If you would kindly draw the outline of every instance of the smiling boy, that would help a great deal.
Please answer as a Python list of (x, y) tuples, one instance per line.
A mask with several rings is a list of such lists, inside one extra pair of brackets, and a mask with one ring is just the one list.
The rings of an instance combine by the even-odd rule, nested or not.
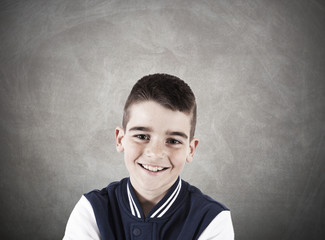
[(194, 137), (196, 121), (196, 106), (195, 97), (189, 86), (182, 80), (174, 76), (163, 74), (156, 74), (143, 77), (134, 86), (125, 104), (122, 127), (117, 127), (115, 131), (117, 152), (124, 152), (124, 161), (130, 176), (118, 182), (112, 183), (100, 191), (94, 190), (82, 196), (72, 212), (67, 225), (64, 239), (201, 239), (220, 239), (225, 240), (234, 239), (234, 235), (230, 212), (226, 207), (200, 192), (200, 190), (182, 180), (180, 176), (186, 162), (191, 162), (199, 140)]

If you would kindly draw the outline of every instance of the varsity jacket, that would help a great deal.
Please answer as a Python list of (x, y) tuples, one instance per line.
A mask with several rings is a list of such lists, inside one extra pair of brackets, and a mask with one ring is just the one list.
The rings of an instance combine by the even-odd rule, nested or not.
[(128, 177), (120, 181), (109, 184), (106, 188), (89, 192), (82, 197), (71, 214), (66, 229), (64, 239), (71, 239), (134, 240), (164, 240), (217, 239), (227, 240), (234, 239), (234, 234), (229, 209), (222, 204), (201, 193), (199, 189), (189, 184), (185, 181), (179, 178), (159, 203), (145, 216), (143, 213), (135, 193)]

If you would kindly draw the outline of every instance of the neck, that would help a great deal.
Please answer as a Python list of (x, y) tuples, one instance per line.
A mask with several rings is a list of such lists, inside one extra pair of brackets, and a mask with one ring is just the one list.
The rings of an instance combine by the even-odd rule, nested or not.
[(143, 211), (144, 215), (147, 216), (151, 209), (158, 204), (159, 201), (165, 196), (166, 192), (163, 193), (159, 195), (155, 195), (147, 194), (143, 195), (137, 191), (135, 191), (141, 206)]
[(171, 188), (173, 184), (171, 184), (171, 186), (166, 186), (162, 189), (145, 189), (138, 186), (136, 181), (132, 181), (132, 177), (131, 179), (131, 183), (134, 190), (136, 194), (142, 209), (145, 216), (147, 216), (151, 209), (158, 204), (159, 201), (163, 198), (170, 188)]

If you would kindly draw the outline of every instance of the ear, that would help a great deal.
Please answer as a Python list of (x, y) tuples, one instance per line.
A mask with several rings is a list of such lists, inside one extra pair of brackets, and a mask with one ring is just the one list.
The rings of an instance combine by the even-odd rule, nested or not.
[(187, 162), (191, 162), (193, 160), (194, 154), (195, 151), (198, 145), (199, 141), (199, 139), (195, 138), (193, 138), (190, 143), (189, 148), (189, 152), (186, 160)]
[(117, 127), (115, 130), (116, 146), (116, 150), (119, 152), (123, 152), (124, 150), (123, 143), (122, 145), (122, 140), (124, 136), (124, 131), (121, 127)]

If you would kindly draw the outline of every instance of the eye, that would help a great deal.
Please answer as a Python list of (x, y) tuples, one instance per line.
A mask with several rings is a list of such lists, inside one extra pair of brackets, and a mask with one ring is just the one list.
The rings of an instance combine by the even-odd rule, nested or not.
[(175, 145), (179, 144), (183, 144), (178, 140), (174, 139), (167, 139), (167, 143), (170, 144)]
[(133, 137), (135, 137), (141, 140), (147, 140), (145, 141), (150, 140), (150, 137), (148, 135), (142, 134), (138, 134)]

